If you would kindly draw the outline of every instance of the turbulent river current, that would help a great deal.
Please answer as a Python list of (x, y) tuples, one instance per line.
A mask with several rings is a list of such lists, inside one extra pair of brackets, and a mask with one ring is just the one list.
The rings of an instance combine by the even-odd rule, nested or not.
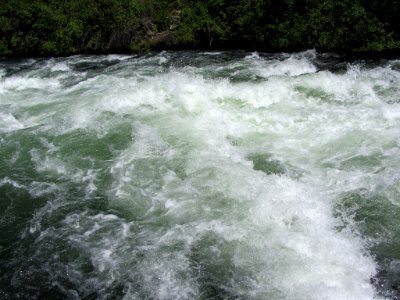
[(165, 52), (142, 56), (79, 56), (51, 59), (0, 60), (0, 299), (247, 299), (328, 300), (398, 299), (400, 286), (400, 60), (362, 61), (344, 61), (336, 56), (307, 51), (295, 54), (263, 54), (239, 52)]

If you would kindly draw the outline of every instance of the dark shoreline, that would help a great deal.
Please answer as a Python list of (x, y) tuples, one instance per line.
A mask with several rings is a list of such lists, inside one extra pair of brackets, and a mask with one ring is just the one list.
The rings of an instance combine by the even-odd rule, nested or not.
[(49, 55), (45, 56), (41, 55), (20, 55), (0, 56), (0, 60), (40, 59), (60, 58), (64, 58), (76, 56), (91, 56), (114, 55), (130, 55), (139, 57), (149, 55), (154, 55), (164, 51), (169, 52), (191, 52), (195, 53), (208, 52), (242, 53), (249, 53), (256, 52), (263, 56), (276, 56), (282, 54), (289, 54), (287, 55), (295, 54), (311, 50), (315, 50), (318, 55), (325, 56), (338, 59), (338, 61), (355, 61), (360, 60), (373, 61), (391, 59), (400, 59), (400, 49), (395, 49), (379, 51), (364, 51), (360, 52), (344, 51), (335, 51), (320, 49), (290, 49), (292, 50), (283, 49), (279, 51), (275, 50), (268, 51), (267, 49), (247, 49), (217, 48), (213, 49), (199, 48), (192, 49), (186, 48), (167, 48), (163, 49), (154, 49), (147, 51), (139, 52), (117, 51), (104, 52), (100, 51), (73, 53), (68, 53), (57, 55)]

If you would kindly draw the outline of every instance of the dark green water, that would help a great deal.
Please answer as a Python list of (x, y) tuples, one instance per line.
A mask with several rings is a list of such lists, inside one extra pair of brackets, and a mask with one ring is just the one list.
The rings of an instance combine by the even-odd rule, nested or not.
[(145, 56), (83, 56), (42, 60), (0, 61), (0, 299), (364, 299), (399, 299), (400, 276), (400, 61), (360, 62), (341, 62), (336, 58), (309, 51), (292, 55), (269, 55), (242, 53), (163, 53)]

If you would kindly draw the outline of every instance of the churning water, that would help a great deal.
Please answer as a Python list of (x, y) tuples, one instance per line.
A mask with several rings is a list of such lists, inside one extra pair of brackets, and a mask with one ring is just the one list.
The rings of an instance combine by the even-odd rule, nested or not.
[(166, 52), (145, 56), (80, 56), (58, 59), (37, 59), (0, 62), (0, 298), (5, 299), (305, 299), (397, 299), (400, 286), (400, 61), (342, 62), (337, 58), (308, 51), (294, 55), (279, 54)]

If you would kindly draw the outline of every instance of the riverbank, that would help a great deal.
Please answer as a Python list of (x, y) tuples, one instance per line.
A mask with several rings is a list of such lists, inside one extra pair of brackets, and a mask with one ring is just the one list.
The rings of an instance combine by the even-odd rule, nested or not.
[(48, 1), (4, 0), (0, 7), (0, 57), (50, 57), (66, 56), (78, 54), (141, 53), (164, 50), (231, 50), (240, 49), (248, 51), (271, 52), (295, 52), (313, 48), (320, 52), (334, 52), (350, 57), (392, 57), (400, 54), (400, 27), (397, 20), (400, 10), (397, 4), (392, 1), (386, 1), (382, 4), (378, 1), (340, 1), (336, 0), (307, 2), (300, 0), (271, 2), (263, 0), (237, 1), (209, 0), (205, 1), (177, 0), (173, 1), (155, 0), (130, 1), (126, 0), (88, 1), (71, 0), (67, 1), (53, 0)]

